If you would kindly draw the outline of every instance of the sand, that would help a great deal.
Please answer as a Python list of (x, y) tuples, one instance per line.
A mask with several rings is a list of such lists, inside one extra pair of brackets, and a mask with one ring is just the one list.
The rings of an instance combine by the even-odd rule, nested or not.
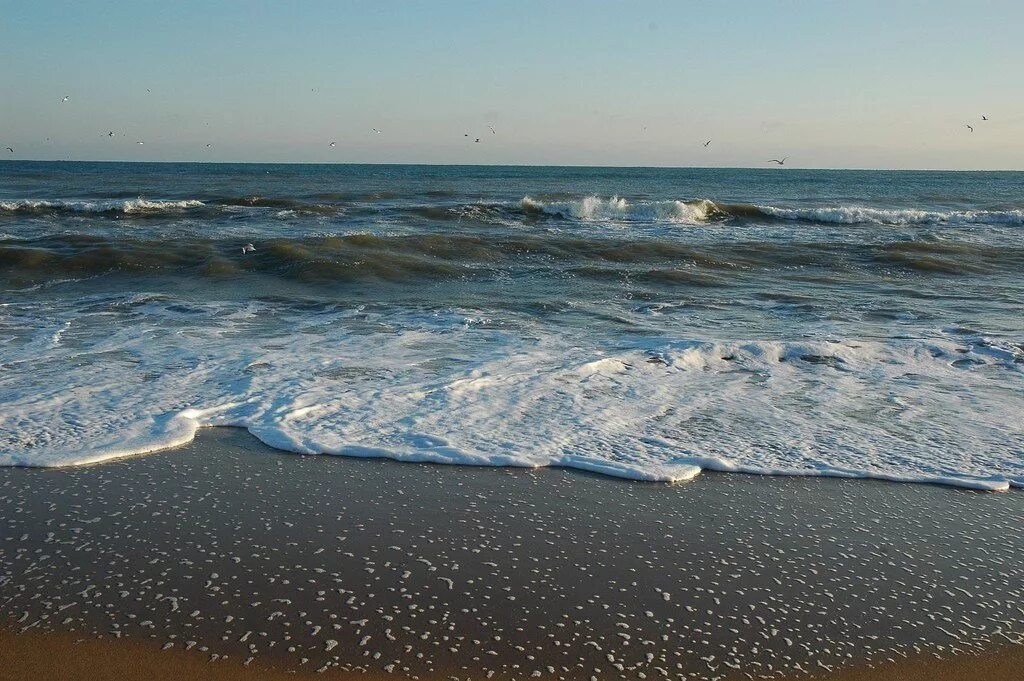
[(568, 471), (458, 468), (277, 453), (238, 430), (213, 428), (182, 449), (74, 470), (0, 470), (0, 605), (4, 673), (96, 679), (100, 666), (119, 678), (197, 678), (209, 668), (220, 678), (274, 678), (282, 673), (435, 678), (719, 678), (1002, 678), (1021, 661), (1024, 503), (1021, 493), (987, 494), (947, 488), (863, 481), (708, 474), (685, 486), (637, 483)]
[[(278, 681), (302, 679), (358, 678), (364, 681), (396, 678), (382, 673), (361, 673), (333, 671), (325, 673), (285, 671), (253, 663), (248, 667), (230, 658), (210, 662), (206, 658), (183, 651), (160, 652), (155, 646), (123, 641), (83, 639), (63, 634), (15, 634), (0, 629), (0, 680), (19, 680), (29, 678), (75, 681), (180, 681), (187, 679), (197, 681)], [(838, 673), (817, 675), (812, 678), (833, 681), (1019, 681), (1024, 664), (1024, 645), (979, 655), (963, 655), (945, 659), (915, 659)]]

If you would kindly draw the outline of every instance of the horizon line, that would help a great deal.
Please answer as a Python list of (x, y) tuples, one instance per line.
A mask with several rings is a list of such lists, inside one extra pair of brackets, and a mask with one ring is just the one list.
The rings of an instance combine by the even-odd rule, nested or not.
[(542, 168), (648, 170), (759, 170), (776, 172), (790, 170), (810, 171), (877, 172), (952, 172), (975, 173), (1024, 173), (1024, 167), (1018, 169), (1002, 168), (998, 169), (916, 168), (826, 167), (793, 166), (789, 167), (759, 166), (694, 166), (597, 164), (593, 165), (565, 164), (524, 163), (437, 163), (413, 162), (336, 162), (304, 161), (213, 161), (209, 160), (179, 161), (92, 159), (22, 159), (0, 158), (0, 163), (117, 164), (176, 165), (250, 165), (341, 166), (401, 166), (467, 168)]

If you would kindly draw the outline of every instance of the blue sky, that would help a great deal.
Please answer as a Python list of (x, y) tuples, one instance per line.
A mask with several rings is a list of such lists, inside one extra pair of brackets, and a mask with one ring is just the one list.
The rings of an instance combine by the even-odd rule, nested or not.
[(579, 2), (165, 2), (32, 2), (0, 0), (0, 144), (15, 146), (17, 158), (163, 160), (761, 166), (772, 157), (789, 156), (793, 166), (1024, 169), (1024, 2)]

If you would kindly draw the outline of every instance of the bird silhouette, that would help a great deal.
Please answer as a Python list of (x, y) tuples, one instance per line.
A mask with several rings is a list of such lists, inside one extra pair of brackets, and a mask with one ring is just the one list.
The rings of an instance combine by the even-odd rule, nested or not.
[(785, 164), (785, 162), (788, 158), (789, 157), (784, 157), (781, 159), (772, 159), (767, 162), (773, 162), (781, 166)]
[(706, 148), (707, 147), (710, 145), (712, 140), (709, 139), (707, 142), (705, 142), (703, 146)]
[(964, 126), (967, 127), (972, 133), (974, 132), (974, 128), (971, 125), (967, 124)]

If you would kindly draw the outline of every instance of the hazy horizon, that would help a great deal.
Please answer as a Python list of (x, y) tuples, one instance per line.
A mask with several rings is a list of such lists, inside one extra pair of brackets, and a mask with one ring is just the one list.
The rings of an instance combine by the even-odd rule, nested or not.
[(787, 156), (786, 166), (818, 169), (1024, 170), (1024, 92), (1008, 86), (1005, 75), (1024, 62), (1024, 47), (1014, 34), (1024, 22), (1024, 7), (1006, 2), (974, 4), (947, 1), (936, 3), (862, 3), (858, 6), (745, 4), (725, 6), (655, 2), (628, 5), (501, 3), (479, 7), (462, 1), (420, 5), (311, 2), (298, 7), (142, 3), (124, 7), (108, 2), (4, 4), (7, 20), (0, 30), (0, 55), (7, 67), (0, 75), (0, 144), (4, 160), (124, 161), (759, 168)]

